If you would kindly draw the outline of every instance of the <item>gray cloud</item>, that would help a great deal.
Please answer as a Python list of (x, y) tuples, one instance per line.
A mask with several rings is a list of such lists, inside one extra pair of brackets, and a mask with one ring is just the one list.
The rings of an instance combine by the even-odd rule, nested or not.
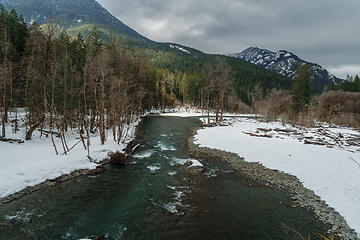
[(169, 41), (193, 47), (209, 53), (232, 53), (239, 52), (250, 46), (256, 46), (274, 50), (286, 49), (309, 61), (318, 63), (331, 69), (336, 69), (336, 74), (341, 77), (347, 74), (348, 69), (358, 69), (360, 74), (360, 43), (359, 17), (360, 1), (356, 0), (344, 0), (340, 1), (328, 0), (195, 0), (98, 0), (101, 4), (122, 21), (140, 33), (153, 40), (165, 42)]

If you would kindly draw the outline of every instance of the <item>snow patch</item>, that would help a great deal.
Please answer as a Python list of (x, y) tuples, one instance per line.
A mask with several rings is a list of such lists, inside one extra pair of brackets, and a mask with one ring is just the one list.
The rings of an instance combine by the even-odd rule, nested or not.
[(176, 45), (169, 45), (170, 48), (179, 50), (180, 51), (184, 52), (188, 54), (189, 54), (191, 53), (187, 50), (183, 48)]

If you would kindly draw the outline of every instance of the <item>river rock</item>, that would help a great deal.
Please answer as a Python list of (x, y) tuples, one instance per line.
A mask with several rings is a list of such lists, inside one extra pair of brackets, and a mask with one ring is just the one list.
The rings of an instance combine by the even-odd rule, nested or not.
[(195, 166), (191, 167), (191, 166), (187, 168), (186, 167), (186, 172), (189, 174), (194, 175), (198, 175), (204, 172), (205, 171), (204, 167), (200, 166)]

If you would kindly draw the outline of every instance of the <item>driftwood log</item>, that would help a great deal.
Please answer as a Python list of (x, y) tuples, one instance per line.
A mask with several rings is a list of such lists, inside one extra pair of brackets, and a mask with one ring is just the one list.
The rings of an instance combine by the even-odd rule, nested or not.
[(18, 144), (24, 143), (24, 140), (20, 139), (16, 139), (6, 138), (0, 137), (0, 141), (3, 142), (16, 143), (20, 143)]
[(118, 152), (120, 151), (109, 153), (109, 155), (108, 155), (110, 160), (109, 161), (110, 164), (120, 165), (124, 165), (128, 164), (128, 157), (136, 151), (141, 145), (137, 140), (132, 140), (134, 141), (131, 141), (123, 151), (124, 152)]
[[(51, 131), (44, 130), (38, 129), (40, 132), (44, 133), (46, 133), (44, 134), (48, 136), (50, 133), (51, 135)], [(60, 133), (56, 132), (52, 132), (52, 134), (56, 136), (56, 137), (60, 137)]]

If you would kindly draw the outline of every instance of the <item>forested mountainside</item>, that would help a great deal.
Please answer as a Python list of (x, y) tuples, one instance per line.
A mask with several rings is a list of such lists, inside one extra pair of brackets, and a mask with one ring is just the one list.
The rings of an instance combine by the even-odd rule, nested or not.
[(40, 25), (46, 24), (50, 21), (57, 23), (66, 29), (73, 29), (95, 23), (99, 25), (99, 27), (104, 27), (117, 33), (121, 33), (122, 35), (146, 41), (150, 41), (132, 29), (113, 16), (96, 1), (82, 0), (73, 1), (65, 0), (1, 0), (1, 3), (8, 9), (16, 9), (19, 15), (23, 16), (26, 23), (29, 25), (35, 22)]
[(23, 16), (26, 23), (30, 25), (35, 22), (39, 25), (43, 25), (51, 22), (57, 24), (67, 31), (71, 35), (75, 36), (80, 32), (86, 39), (96, 25), (102, 39), (106, 41), (110, 41), (110, 35), (113, 33), (121, 36), (125, 42), (127, 41), (136, 46), (156, 48), (168, 50), (178, 51), (186, 53), (191, 49), (191, 53), (200, 52), (194, 49), (184, 47), (177, 44), (158, 43), (151, 40), (133, 30), (111, 14), (95, 0), (79, 0), (75, 1), (69, 0), (0, 0), (0, 1), (8, 11), (15, 9), (19, 15)]
[(339, 83), (345, 80), (336, 78), (335, 76), (331, 74), (325, 69), (318, 64), (314, 63), (310, 63), (300, 58), (294, 54), (285, 50), (282, 50), (277, 52), (273, 52), (266, 49), (261, 49), (256, 47), (252, 47), (247, 49), (240, 53), (235, 54), (231, 54), (230, 56), (244, 60), (271, 71), (282, 75), (292, 79), (295, 78), (297, 69), (300, 64), (310, 64), (313, 77), (312, 85), (314, 92), (321, 93), (324, 89), (324, 87), (329, 85), (332, 83)]
[(241, 60), (223, 56), (206, 54), (198, 50), (173, 43), (160, 43), (152, 41), (136, 32), (114, 17), (95, 0), (81, 0), (77, 1), (65, 0), (10, 0), (0, 0), (8, 10), (14, 8), (19, 14), (24, 16), (24, 21), (28, 24), (35, 22), (40, 25), (46, 26), (46, 23), (52, 22), (57, 24), (67, 31), (68, 35), (75, 36), (80, 32), (85, 39), (90, 35), (95, 26), (101, 37), (105, 42), (109, 42), (112, 33), (122, 38), (126, 44), (136, 49), (144, 49), (145, 53), (153, 64), (159, 69), (166, 71), (170, 71), (174, 76), (177, 85), (188, 86), (189, 90), (184, 94), (180, 94), (183, 90), (178, 89), (177, 97), (181, 100), (185, 100), (195, 102), (195, 97), (198, 101), (199, 76), (204, 65), (208, 62), (214, 62), (220, 58), (227, 62), (231, 66), (231, 70), (233, 82), (232, 86), (240, 99), (247, 104), (251, 104), (251, 96), (254, 89), (260, 89), (264, 93), (273, 88), (282, 88), (289, 89), (291, 85), (292, 80), (286, 77), (273, 73)]

